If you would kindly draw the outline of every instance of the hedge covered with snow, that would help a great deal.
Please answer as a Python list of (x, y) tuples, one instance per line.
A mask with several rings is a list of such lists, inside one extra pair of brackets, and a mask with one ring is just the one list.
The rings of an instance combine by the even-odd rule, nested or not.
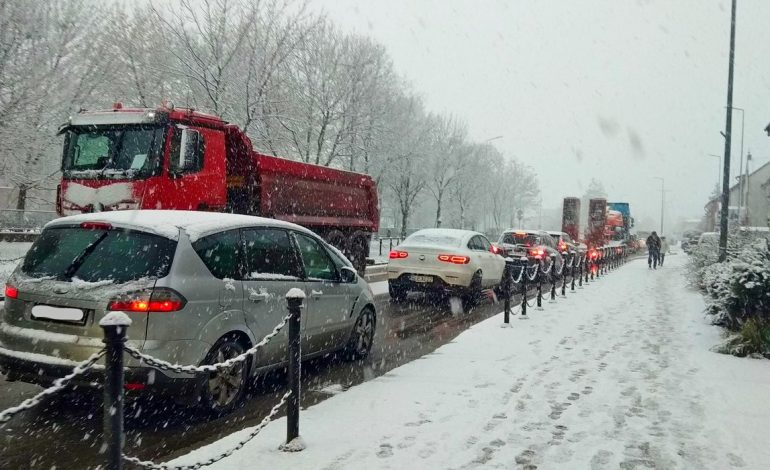
[(692, 282), (706, 294), (707, 312), (712, 318), (714, 324), (725, 327), (734, 334), (719, 348), (721, 351), (742, 356), (753, 354), (760, 354), (770, 358), (770, 247), (767, 239), (737, 231), (730, 233), (728, 248), (728, 260), (724, 263), (717, 263), (718, 249), (716, 242), (705, 242), (692, 251), (690, 261), (690, 273)]

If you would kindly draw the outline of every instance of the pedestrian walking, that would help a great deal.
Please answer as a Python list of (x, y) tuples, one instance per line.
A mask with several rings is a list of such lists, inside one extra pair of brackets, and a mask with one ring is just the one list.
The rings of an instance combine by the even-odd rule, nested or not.
[(661, 267), (663, 266), (665, 257), (669, 250), (669, 246), (664, 235), (660, 237), (661, 243), (659, 260), (659, 264)]
[(659, 262), (660, 251), (661, 245), (661, 240), (655, 231), (653, 231), (650, 236), (647, 237), (646, 241), (646, 245), (648, 249), (648, 267), (652, 269), (656, 269)]

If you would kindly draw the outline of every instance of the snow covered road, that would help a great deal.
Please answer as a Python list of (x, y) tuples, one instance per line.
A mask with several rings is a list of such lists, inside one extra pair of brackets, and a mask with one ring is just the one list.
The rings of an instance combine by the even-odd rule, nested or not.
[[(514, 320), (511, 328), (501, 328), (501, 315), (476, 325), (433, 353), (353, 388), (302, 412), (299, 426), (308, 449), (294, 455), (277, 451), (286, 431), (284, 418), (272, 423), (255, 440), (214, 468), (248, 468), (255, 462), (266, 468), (320, 469), (401, 468), (448, 469), (491, 468), (766, 468), (770, 453), (766, 440), (770, 426), (770, 362), (721, 356), (707, 349), (719, 341), (719, 330), (706, 324), (700, 294), (688, 290), (683, 276), (685, 255), (668, 257), (665, 268), (650, 272), (643, 260), (634, 261), (541, 311), (532, 310), (529, 321)], [(197, 462), (233, 445), (248, 432), (248, 428), (172, 462), (176, 464)]]

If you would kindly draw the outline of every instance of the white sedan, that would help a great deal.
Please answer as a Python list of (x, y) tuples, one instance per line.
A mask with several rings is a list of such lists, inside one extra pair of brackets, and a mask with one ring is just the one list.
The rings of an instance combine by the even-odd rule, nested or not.
[(397, 302), (404, 300), (410, 291), (429, 291), (452, 294), (458, 294), (470, 301), (480, 298), (483, 289), (497, 286), (501, 281), (506, 262), (497, 247), (493, 246), (483, 234), (473, 231), (453, 229), (425, 229), (414, 233), (389, 253), (388, 272), (389, 292), (392, 299)]

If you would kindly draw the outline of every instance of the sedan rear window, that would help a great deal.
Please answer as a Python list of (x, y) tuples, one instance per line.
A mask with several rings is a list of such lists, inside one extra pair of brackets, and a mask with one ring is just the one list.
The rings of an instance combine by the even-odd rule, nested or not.
[(540, 244), (540, 238), (536, 235), (525, 233), (509, 233), (504, 234), (500, 242), (506, 244), (532, 246)]
[(108, 280), (117, 283), (122, 283), (146, 277), (165, 277), (168, 273), (176, 246), (176, 242), (156, 235), (133, 231), (114, 229), (89, 229), (77, 227), (57, 227), (45, 230), (32, 246), (22, 263), (21, 272), (32, 277), (50, 277), (69, 280), (76, 277), (84, 281), (91, 282)]
[(461, 243), (461, 239), (459, 238), (443, 234), (422, 234), (418, 233), (412, 235), (405, 240), (405, 243), (424, 245), (436, 245), (450, 247), (458, 247)]

